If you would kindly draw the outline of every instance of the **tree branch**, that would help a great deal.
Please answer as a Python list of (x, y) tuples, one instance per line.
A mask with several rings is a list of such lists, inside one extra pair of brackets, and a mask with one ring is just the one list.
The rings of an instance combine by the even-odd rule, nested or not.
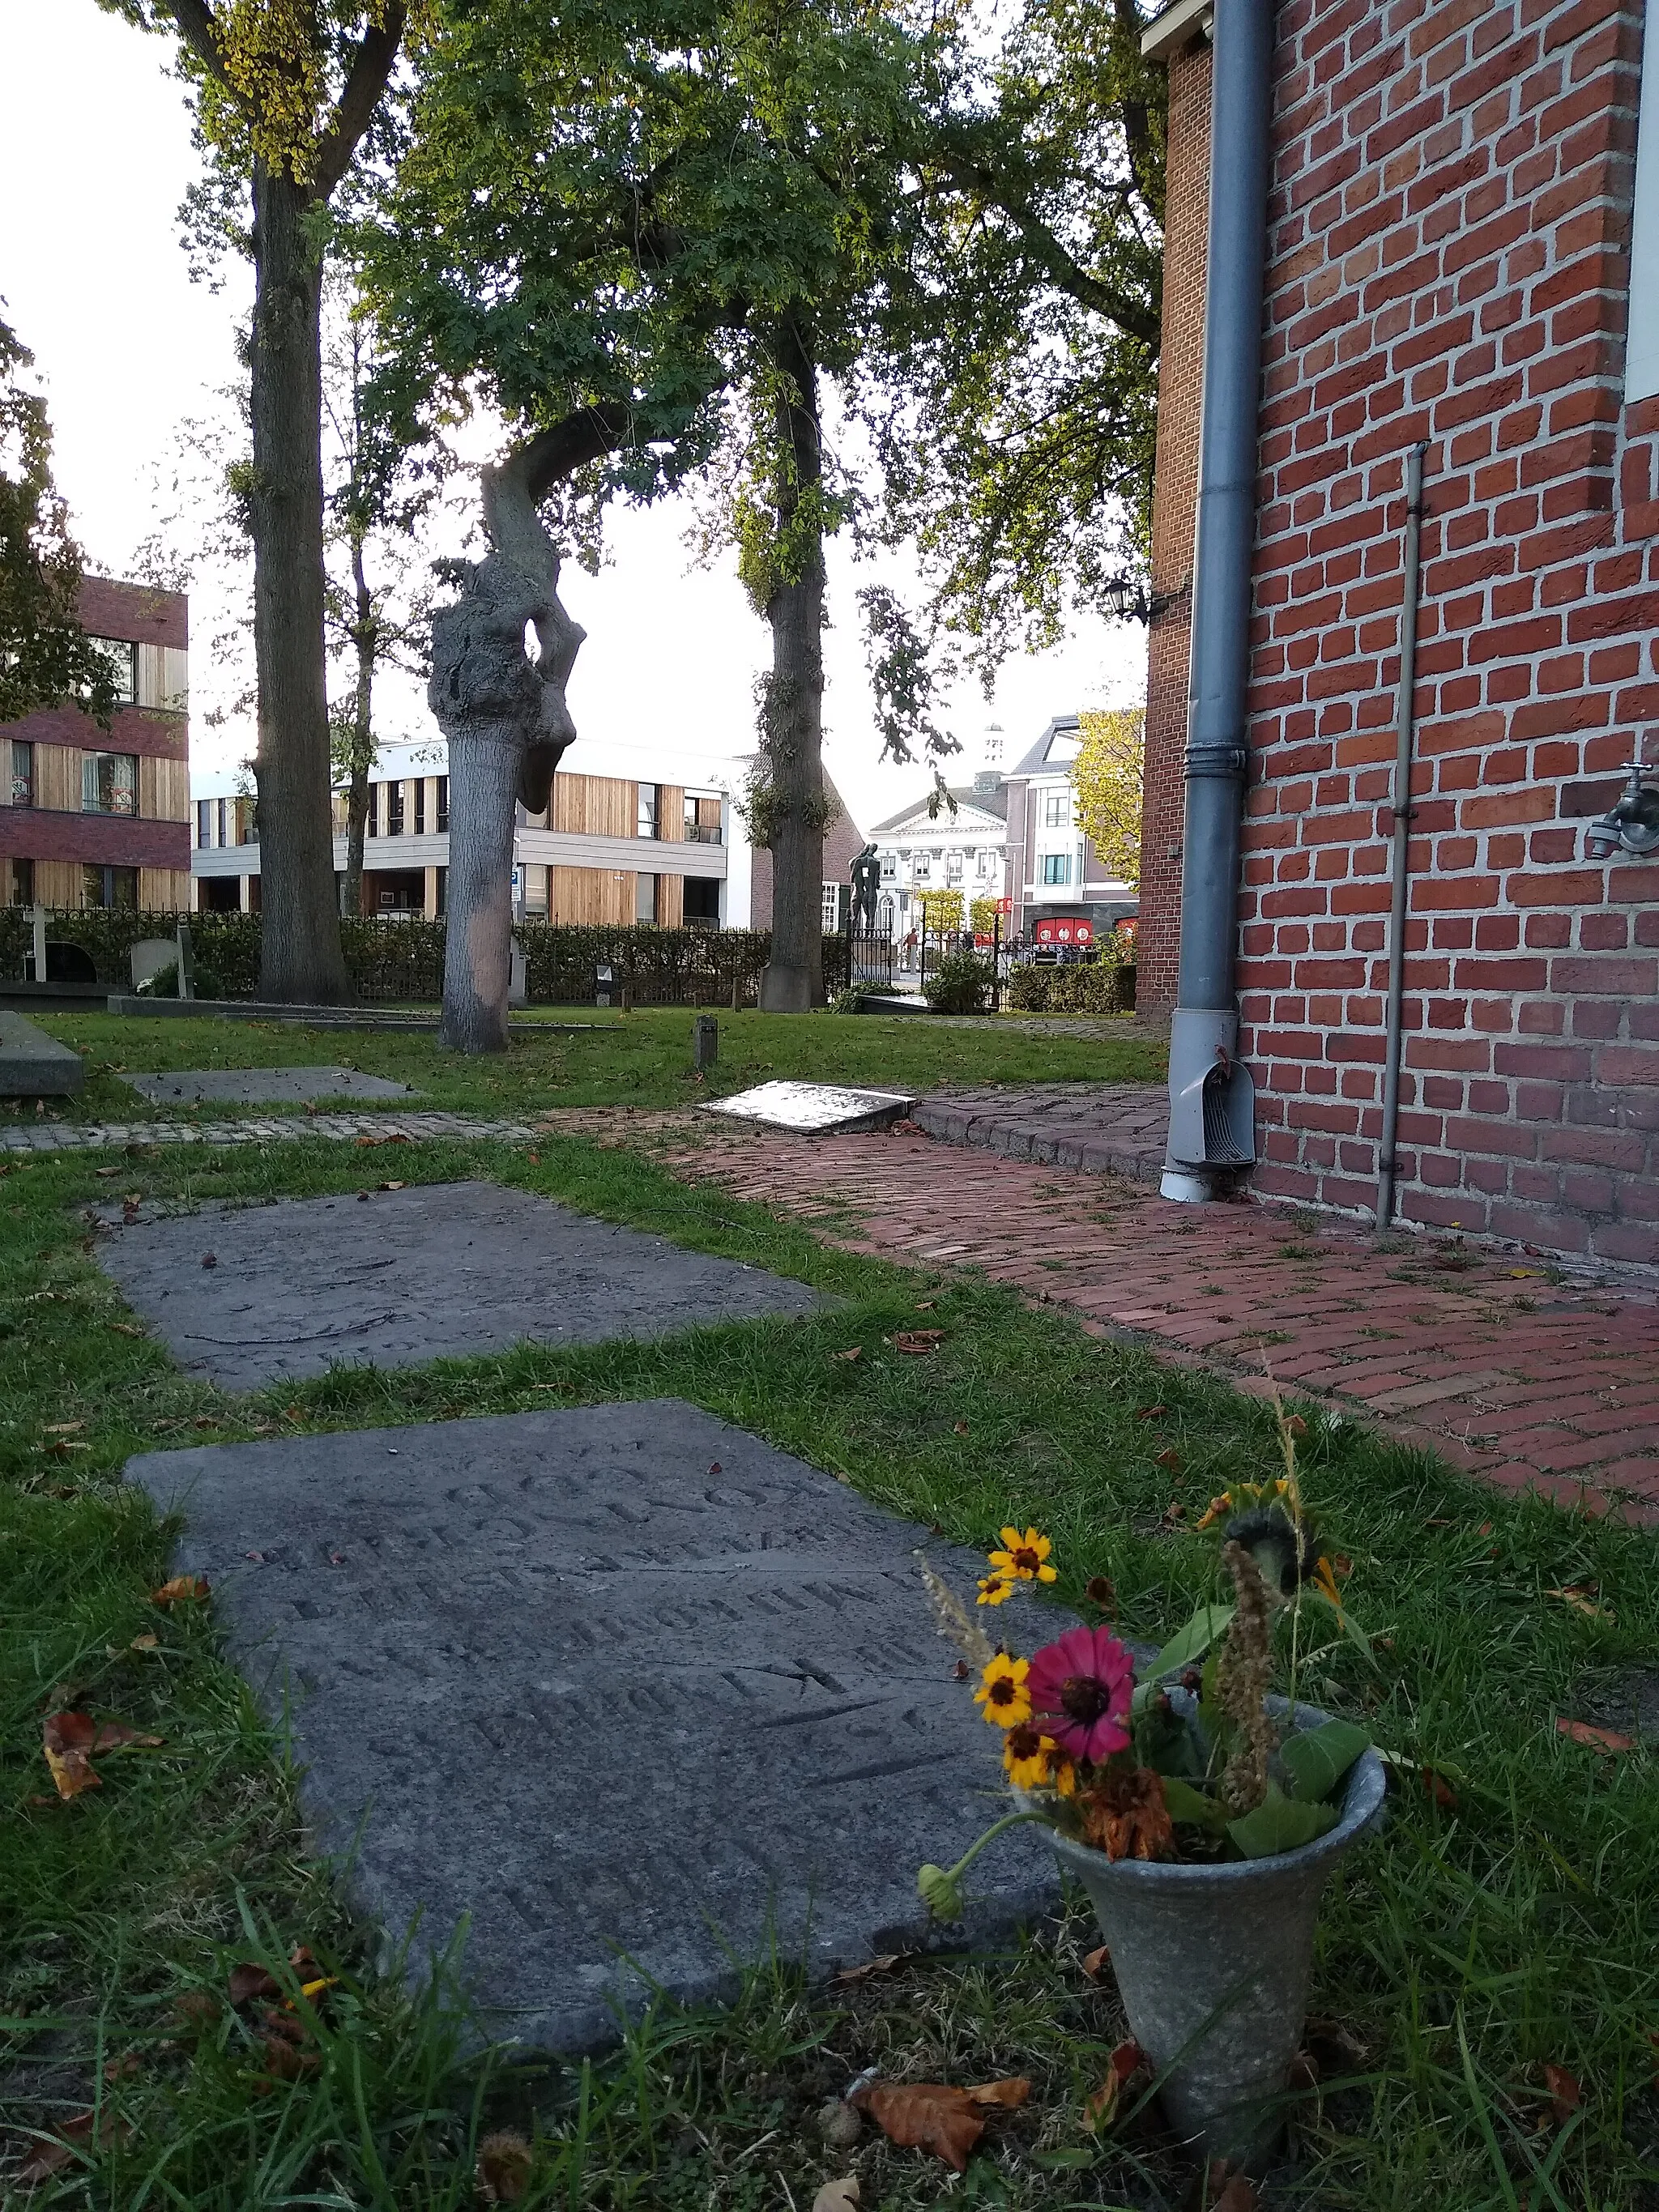
[[(383, 24), (370, 23), (357, 46), (330, 125), (321, 139), (313, 185), (319, 198), (326, 201), (341, 181), (368, 125), (395, 64), (406, 20), (406, 0), (389, 0)], [(195, 0), (179, 0), (179, 5), (195, 5)]]
[(228, 90), (231, 89), (211, 9), (204, 0), (164, 0), (164, 4), (177, 26), (180, 34), (205, 69)]

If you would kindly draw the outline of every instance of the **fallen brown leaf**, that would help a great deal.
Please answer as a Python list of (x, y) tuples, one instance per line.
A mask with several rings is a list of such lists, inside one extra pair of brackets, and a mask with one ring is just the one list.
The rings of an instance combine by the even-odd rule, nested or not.
[(978, 2106), (988, 2108), (1017, 2109), (1026, 2102), (1030, 2095), (1031, 2085), (1028, 2077), (1006, 2077), (994, 2081), (969, 2087), (965, 2094)]
[(46, 1425), (43, 1431), (46, 1435), (58, 1436), (71, 1434), (82, 1429), (85, 1425), (82, 1419)]
[(1181, 1455), (1172, 1448), (1167, 1448), (1154, 1455), (1154, 1463), (1170, 1474), (1177, 1474), (1181, 1471), (1182, 1464)]
[(204, 1577), (180, 1575), (171, 1578), (151, 1594), (151, 1602), (162, 1607), (170, 1607), (177, 1602), (189, 1601), (204, 1601), (210, 1594), (210, 1585)]
[(861, 1356), (862, 1346), (854, 1346), (831, 1355), (837, 1359), (845, 1362), (854, 1361)]
[(383, 1182), (379, 1188), (382, 1192), (392, 1192), (400, 1190), (407, 1187), (405, 1182), (393, 1180)]
[(1115, 2120), (1123, 2089), (1144, 2063), (1144, 2055), (1139, 2044), (1132, 2039), (1119, 2044), (1110, 2057), (1107, 2075), (1100, 2087), (1084, 2102), (1084, 2124), (1092, 2133), (1109, 2129)]
[(889, 1340), (894, 1348), (902, 1353), (917, 1356), (929, 1354), (935, 1351), (944, 1338), (945, 1333), (943, 1329), (928, 1328), (898, 1332)]
[(1085, 1954), (1080, 1961), (1082, 1970), (1090, 1979), (1098, 1981), (1109, 1960), (1109, 1948), (1103, 1945)]
[(146, 1632), (132, 1639), (129, 1647), (132, 1650), (144, 1652), (155, 1650), (159, 1646), (159, 1638), (153, 1632)]
[(112, 2057), (104, 2063), (103, 2075), (106, 2081), (111, 2082), (137, 2075), (141, 2070), (141, 2061), (136, 2053), (130, 2052), (118, 2057)]
[(1564, 2124), (1579, 2107), (1583, 2098), (1581, 2086), (1575, 2075), (1565, 2067), (1553, 2062), (1545, 2062), (1542, 2069), (1554, 2118), (1559, 2124)]
[(1137, 1418), (1142, 1420), (1150, 1420), (1162, 1417), (1167, 1413), (1167, 1408), (1163, 1403), (1158, 1403), (1139, 1409)]
[(100, 1779), (89, 1764), (97, 1734), (97, 1725), (88, 1714), (61, 1710), (47, 1716), (43, 1723), (43, 1752), (59, 1796), (68, 1801), (88, 1790), (102, 1786)]
[(209, 2025), (218, 2019), (222, 2011), (221, 2001), (211, 1992), (201, 1988), (184, 1990), (174, 2001), (174, 2012), (190, 2027), (201, 2027)]
[(1607, 1755), (1635, 1750), (1638, 1747), (1638, 1739), (1563, 1716), (1559, 1717), (1556, 1723), (1557, 1732), (1576, 1742)]
[(100, 2119), (97, 2113), (90, 2110), (66, 2119), (58, 2125), (58, 2141), (42, 2141), (25, 2165), (11, 2177), (15, 2188), (32, 2189), (66, 2166), (73, 2159), (76, 2147), (85, 2144), (103, 2147), (118, 2136), (130, 2134), (130, 2130), (106, 2110)]
[(106, 1722), (99, 1725), (91, 1749), (94, 1755), (135, 1745), (145, 1747), (161, 1747), (165, 1741), (159, 1736), (143, 1734), (119, 1722)]
[(111, 1328), (115, 1332), (129, 1338), (142, 1339), (146, 1333), (141, 1327), (131, 1323), (117, 1322), (110, 1324)]
[(240, 1962), (233, 1968), (228, 1983), (229, 2000), (234, 2008), (240, 2009), (256, 2000), (281, 1996), (281, 1985), (264, 1966), (257, 1962)]
[(811, 2212), (855, 2212), (860, 2203), (860, 2187), (856, 2178), (851, 2176), (825, 2183), (816, 2194), (812, 2203)]
[(969, 1425), (967, 1421), (959, 1419), (953, 1424), (953, 1433), (959, 1435), (967, 1435), (969, 1431)]
[(1588, 1618), (1612, 1622), (1617, 1619), (1613, 1610), (1595, 1601), (1595, 1594), (1581, 1584), (1559, 1588), (1547, 1589), (1544, 1594), (1565, 1602)]
[(316, 2069), (320, 2063), (319, 2055), (314, 2051), (302, 2047), (280, 2033), (273, 2033), (262, 2039), (260, 2048), (263, 2072), (274, 2080), (293, 2081)]
[(476, 2180), (480, 2201), (486, 2205), (517, 2203), (522, 2199), (530, 2183), (533, 2160), (531, 2146), (523, 2136), (508, 2130), (487, 2135), (480, 2142), (476, 2169)]
[(1208, 2197), (1210, 2212), (1256, 2212), (1258, 2199), (1255, 2187), (1244, 2173), (1238, 2172), (1229, 2172), (1223, 2165), (1218, 2173), (1212, 2167), (1212, 2186), (1218, 2188), (1218, 2193)]
[(843, 1969), (831, 1978), (837, 1984), (854, 1984), (890, 1972), (900, 1964), (902, 1954), (893, 1954), (879, 1955), (856, 1966)]
[(1431, 1765), (1424, 1765), (1421, 1770), (1421, 1778), (1425, 1789), (1438, 1806), (1448, 1811), (1457, 1809), (1459, 1802), (1456, 1793), (1446, 1778)]
[(930, 2150), (958, 2172), (965, 2172), (969, 2154), (982, 2134), (985, 2124), (974, 2098), (965, 2089), (937, 2084), (890, 2084), (878, 2081), (855, 2092), (849, 2101), (871, 2117), (896, 2146)]

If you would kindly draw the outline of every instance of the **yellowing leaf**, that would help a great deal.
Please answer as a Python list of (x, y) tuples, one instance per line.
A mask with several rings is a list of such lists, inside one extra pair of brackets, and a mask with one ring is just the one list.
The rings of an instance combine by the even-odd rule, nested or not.
[(1544, 1594), (1565, 1602), (1588, 1618), (1612, 1622), (1617, 1618), (1613, 1610), (1595, 1602), (1592, 1595), (1583, 1586), (1574, 1585), (1559, 1588), (1547, 1589)]
[(170, 1607), (177, 1602), (204, 1601), (210, 1594), (210, 1585), (205, 1578), (187, 1575), (181, 1575), (171, 1578), (151, 1594), (151, 1602), (161, 1607)]
[(849, 2101), (869, 2115), (896, 2145), (931, 2151), (959, 2173), (966, 2171), (968, 2156), (983, 2131), (984, 2122), (973, 2095), (963, 2088), (935, 2084), (889, 2084), (878, 2081), (856, 2091)]
[(60, 1797), (70, 1800), (89, 1789), (101, 1787), (100, 1778), (89, 1764), (97, 1734), (97, 1725), (88, 1714), (74, 1711), (58, 1711), (47, 1716), (43, 1723), (43, 1753)]

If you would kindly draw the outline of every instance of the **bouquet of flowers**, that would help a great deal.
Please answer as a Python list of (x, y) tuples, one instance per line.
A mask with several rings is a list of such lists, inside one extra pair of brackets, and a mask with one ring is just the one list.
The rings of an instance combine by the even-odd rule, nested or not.
[[(996, 1823), (952, 1869), (923, 1868), (918, 1887), (936, 1917), (961, 1917), (963, 1871), (982, 1847), (1017, 1820), (1038, 1819), (1112, 1859), (1206, 1861), (1268, 1857), (1306, 1845), (1340, 1821), (1341, 1784), (1370, 1742), (1358, 1725), (1297, 1710), (1297, 1680), (1311, 1641), (1307, 1609), (1317, 1607), (1325, 1626), (1369, 1649), (1339, 1594), (1349, 1562), (1327, 1552), (1303, 1504), (1293, 1441), (1301, 1422), (1279, 1413), (1285, 1473), (1265, 1483), (1239, 1483), (1213, 1499), (1196, 1527), (1218, 1532), (1220, 1562), (1231, 1585), (1231, 1601), (1207, 1603), (1148, 1662), (1139, 1665), (1109, 1624), (1115, 1595), (1103, 1577), (1090, 1583), (1086, 1596), (1097, 1614), (1024, 1657), (986, 1635), (978, 1609), (1000, 1607), (1014, 1593), (1056, 1581), (1051, 1542), (1035, 1528), (1004, 1527), (971, 1611), (924, 1561), (921, 1571), (941, 1629), (978, 1675), (974, 1695), (987, 1722), (1002, 1730), (1004, 1771), (1023, 1808)], [(1287, 1696), (1271, 1695), (1282, 1653)]]

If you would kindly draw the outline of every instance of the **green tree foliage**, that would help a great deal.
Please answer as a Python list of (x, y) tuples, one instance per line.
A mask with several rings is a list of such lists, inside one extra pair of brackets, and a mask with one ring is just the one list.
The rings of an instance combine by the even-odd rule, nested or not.
[(1133, 886), (1139, 883), (1145, 745), (1145, 713), (1139, 708), (1083, 711), (1079, 716), (1080, 744), (1070, 773), (1076, 796), (1077, 819), (1110, 875)]
[(4, 321), (0, 319), (0, 724), (77, 695), (105, 726), (113, 712), (114, 686), (111, 666), (84, 634), (77, 617), (83, 557), (69, 529), (67, 507), (54, 489), (51, 466), (52, 434), (44, 399), (26, 380), (33, 357)]
[(915, 535), (937, 580), (943, 610), (987, 669), (1019, 641), (1036, 649), (1059, 641), (1072, 605), (1100, 604), (1105, 585), (1142, 565), (1149, 541), (1161, 295), (1165, 139), (1165, 76), (1139, 55), (1141, 19), (1133, 0), (1023, 0), (988, 58), (965, 46), (942, 92), (921, 179), (929, 218), (886, 324), (890, 365), (884, 405), (871, 411), (890, 492), (889, 532)]

